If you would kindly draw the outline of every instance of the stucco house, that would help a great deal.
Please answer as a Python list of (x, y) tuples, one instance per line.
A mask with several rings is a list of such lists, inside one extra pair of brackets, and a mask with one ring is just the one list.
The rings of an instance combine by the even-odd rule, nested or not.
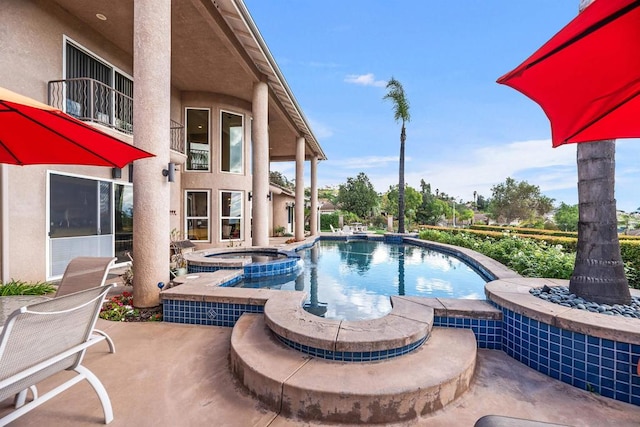
[[(126, 0), (3, 0), (0, 4), (0, 26), (4, 37), (0, 47), (0, 86), (54, 106), (156, 156), (139, 160), (121, 170), (102, 167), (45, 165), (41, 166), (0, 166), (0, 262), (2, 279), (53, 280), (61, 276), (69, 260), (79, 255), (116, 256), (123, 263), (131, 250), (136, 263), (136, 280), (154, 284), (167, 279), (169, 270), (169, 234), (176, 228), (199, 249), (230, 245), (265, 246), (273, 229), (274, 198), (269, 183), (270, 162), (295, 161), (297, 184), (304, 183), (304, 167), (310, 167), (311, 207), (317, 211), (317, 164), (327, 158), (242, 0), (156, 0), (149, 2)], [(286, 213), (304, 218), (304, 185), (298, 185), (294, 194), (287, 195)], [(297, 240), (304, 237), (303, 221), (297, 221), (291, 230)], [(315, 216), (311, 221), (312, 234), (319, 228)]]
[(281, 229), (283, 234), (290, 234), (294, 233), (295, 216), (294, 212), (295, 208), (295, 192), (292, 190), (273, 183), (270, 183), (270, 192), (272, 196), (272, 216), (270, 232), (270, 236), (277, 236), (277, 229)]

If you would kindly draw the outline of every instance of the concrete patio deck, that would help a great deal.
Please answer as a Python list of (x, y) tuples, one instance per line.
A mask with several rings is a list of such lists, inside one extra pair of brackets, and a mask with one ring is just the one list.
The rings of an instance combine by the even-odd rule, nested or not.
[[(109, 426), (267, 426), (271, 427), (318, 426), (322, 425), (286, 418), (266, 409), (237, 383), (229, 368), (231, 328), (163, 323), (123, 323), (100, 320), (97, 326), (109, 334), (116, 344), (117, 352), (110, 355), (106, 344), (90, 347), (84, 364), (101, 379), (111, 398), (115, 419)], [(529, 368), (498, 350), (479, 350), (476, 373), (468, 392), (443, 409), (432, 414), (397, 426), (472, 426), (477, 419), (489, 413), (575, 426), (640, 426), (640, 407), (601, 397), (552, 379)], [(14, 422), (14, 426), (77, 426), (102, 425), (103, 418), (97, 397), (87, 382), (82, 382)], [(11, 401), (0, 402), (0, 414), (6, 413)], [(43, 392), (53, 384), (49, 379), (39, 387)], [(327, 372), (327, 381), (337, 381)]]

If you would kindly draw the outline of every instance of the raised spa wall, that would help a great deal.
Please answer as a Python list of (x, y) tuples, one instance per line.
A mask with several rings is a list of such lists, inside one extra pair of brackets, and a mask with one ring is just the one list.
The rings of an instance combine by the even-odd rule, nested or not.
[[(606, 316), (563, 307), (529, 295), (529, 289), (533, 287), (566, 285), (567, 281), (523, 278), (494, 260), (468, 249), (403, 237), (403, 242), (435, 249), (458, 257), (470, 264), (485, 276), (489, 282), (485, 287), (486, 301), (412, 297), (401, 297), (400, 299), (433, 308), (433, 327), (465, 328), (473, 331), (479, 348), (502, 350), (515, 359), (544, 374), (582, 389), (589, 390), (604, 396), (640, 406), (640, 378), (636, 370), (640, 357), (640, 322), (636, 319)], [(164, 321), (182, 323), (233, 327), (243, 313), (263, 313), (270, 298), (284, 311), (283, 298), (291, 301), (288, 310), (294, 310), (305, 319), (310, 316), (316, 326), (339, 328), (355, 322), (318, 318), (301, 309), (303, 299), (300, 292), (252, 288), (230, 288), (224, 286), (242, 280), (243, 269), (202, 273), (206, 276), (162, 292)], [(313, 337), (318, 331), (304, 332), (295, 317), (288, 317), (293, 324), (281, 323), (276, 329), (276, 336), (286, 345), (314, 356), (345, 361), (369, 361), (398, 356), (420, 345), (424, 339), (417, 334), (415, 340), (404, 338), (403, 344), (385, 351), (350, 348), (348, 352), (338, 354), (325, 344), (318, 345)], [(384, 236), (341, 236), (332, 235), (319, 237), (323, 239), (361, 239), (384, 240)], [(320, 238), (316, 237), (295, 246), (295, 252), (311, 247)], [(375, 336), (375, 326), (372, 331), (372, 341)], [(394, 234), (393, 244), (399, 240)]]

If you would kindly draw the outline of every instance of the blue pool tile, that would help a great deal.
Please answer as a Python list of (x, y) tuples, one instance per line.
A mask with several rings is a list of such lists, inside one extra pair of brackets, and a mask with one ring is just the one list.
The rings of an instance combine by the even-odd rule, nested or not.
[(587, 346), (587, 351), (589, 355), (594, 355), (599, 356), (600, 352), (600, 347), (595, 345), (591, 345), (591, 344)]

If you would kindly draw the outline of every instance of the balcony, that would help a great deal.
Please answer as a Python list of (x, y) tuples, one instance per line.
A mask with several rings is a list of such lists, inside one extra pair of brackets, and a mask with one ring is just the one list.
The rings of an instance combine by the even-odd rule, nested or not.
[[(48, 104), (63, 111), (80, 120), (94, 123), (114, 129), (128, 135), (133, 135), (133, 98), (103, 83), (91, 78), (73, 78), (75, 79), (58, 80), (48, 82)], [(170, 149), (184, 155), (184, 126), (176, 121), (171, 120), (170, 125), (171, 134), (170, 139)]]

